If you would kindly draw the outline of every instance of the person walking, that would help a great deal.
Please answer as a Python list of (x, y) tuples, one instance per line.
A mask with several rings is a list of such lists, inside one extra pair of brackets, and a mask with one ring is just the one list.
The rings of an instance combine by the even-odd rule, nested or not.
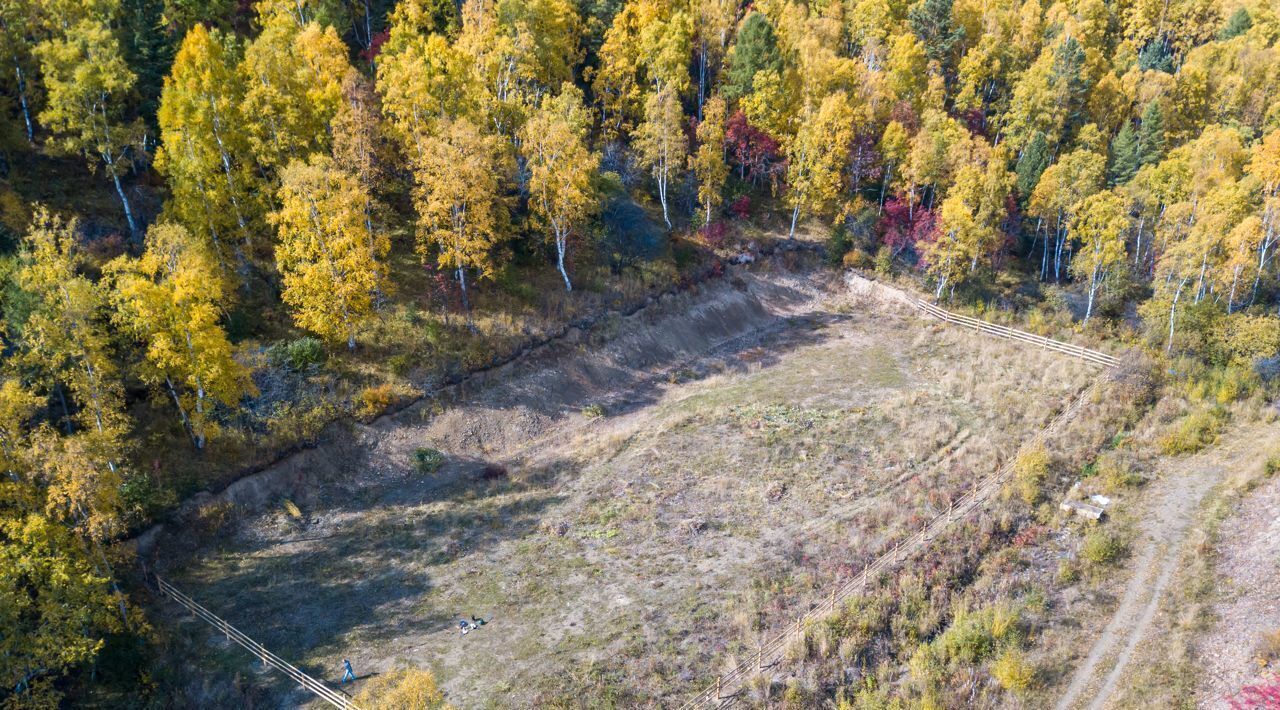
[(344, 669), (345, 671), (340, 684), (344, 685), (349, 681), (354, 682), (356, 679), (350, 659), (344, 658), (343, 663)]

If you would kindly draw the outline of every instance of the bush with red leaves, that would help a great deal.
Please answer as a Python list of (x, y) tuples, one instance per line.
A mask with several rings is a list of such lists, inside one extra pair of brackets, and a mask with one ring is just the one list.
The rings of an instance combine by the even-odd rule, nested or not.
[(718, 221), (704, 226), (700, 230), (700, 235), (703, 241), (710, 247), (714, 249), (722, 246), (727, 238), (728, 232), (728, 225), (723, 221)]
[(743, 195), (732, 202), (729, 208), (730, 212), (738, 219), (745, 219), (750, 216), (751, 208), (751, 200), (749, 196)]
[(920, 206), (911, 209), (908, 203), (895, 197), (886, 202), (876, 227), (882, 243), (890, 247), (895, 257), (907, 249), (913, 249), (920, 243), (927, 240), (934, 229), (936, 218), (935, 213)]
[(1280, 710), (1280, 674), (1259, 684), (1245, 686), (1234, 696), (1227, 698), (1232, 710)]
[(373, 34), (368, 47), (360, 52), (359, 56), (364, 60), (368, 62), (372, 62), (377, 58), (390, 35), (390, 29)]
[(786, 167), (786, 161), (782, 158), (780, 142), (767, 133), (751, 125), (743, 113), (739, 111), (733, 114), (727, 123), (724, 143), (733, 162), (737, 165), (741, 179), (750, 181), (755, 186), (778, 179)]

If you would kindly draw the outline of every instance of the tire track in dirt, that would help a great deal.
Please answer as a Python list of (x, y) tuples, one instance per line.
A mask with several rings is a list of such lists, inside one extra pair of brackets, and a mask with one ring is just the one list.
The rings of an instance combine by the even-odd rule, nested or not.
[[(1224, 449), (1248, 444), (1249, 438), (1237, 434), (1229, 444), (1212, 447), (1184, 461), (1172, 464), (1151, 495), (1155, 503), (1145, 514), (1141, 527), (1141, 542), (1120, 604), (1076, 671), (1056, 706), (1057, 710), (1068, 710), (1083, 705), (1090, 710), (1101, 710), (1114, 693), (1140, 643), (1148, 636), (1164, 595), (1178, 570), (1184, 544), (1193, 527), (1195, 516), (1207, 494), (1225, 475), (1224, 467), (1217, 463), (1227, 455)], [(1157, 467), (1171, 459), (1162, 458)]]

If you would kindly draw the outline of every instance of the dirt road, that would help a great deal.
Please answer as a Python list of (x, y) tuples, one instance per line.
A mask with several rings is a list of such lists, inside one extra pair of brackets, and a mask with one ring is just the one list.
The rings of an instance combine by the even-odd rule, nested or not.
[(1059, 710), (1078, 708), (1097, 710), (1107, 707), (1115, 694), (1140, 644), (1157, 642), (1152, 633), (1163, 596), (1179, 573), (1179, 562), (1197, 513), (1207, 494), (1238, 466), (1257, 456), (1259, 432), (1255, 426), (1231, 429), (1219, 444), (1188, 458), (1167, 457), (1157, 460), (1155, 469), (1164, 472), (1146, 496), (1151, 506), (1144, 512), (1132, 558), (1131, 573), (1119, 605), (1073, 675), (1057, 706)]

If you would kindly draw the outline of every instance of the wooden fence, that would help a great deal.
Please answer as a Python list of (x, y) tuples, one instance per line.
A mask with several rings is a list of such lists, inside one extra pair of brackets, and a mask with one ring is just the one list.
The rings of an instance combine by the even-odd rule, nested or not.
[(998, 337), (1015, 340), (1080, 358), (1088, 362), (1108, 368), (1115, 368), (1119, 363), (1119, 359), (1111, 355), (1077, 345), (1059, 341), (947, 311), (923, 299), (911, 297), (911, 304), (926, 315), (949, 323)]
[(211, 612), (177, 589), (158, 575), (153, 576), (160, 592), (171, 598), (194, 615), (212, 626), (229, 640), (234, 642), (247, 650), (267, 665), (278, 670), (321, 699), (333, 706), (345, 710), (359, 710), (358, 706), (344, 695), (334, 690), (322, 682), (308, 675), (293, 665), (277, 656), (221, 618)]

